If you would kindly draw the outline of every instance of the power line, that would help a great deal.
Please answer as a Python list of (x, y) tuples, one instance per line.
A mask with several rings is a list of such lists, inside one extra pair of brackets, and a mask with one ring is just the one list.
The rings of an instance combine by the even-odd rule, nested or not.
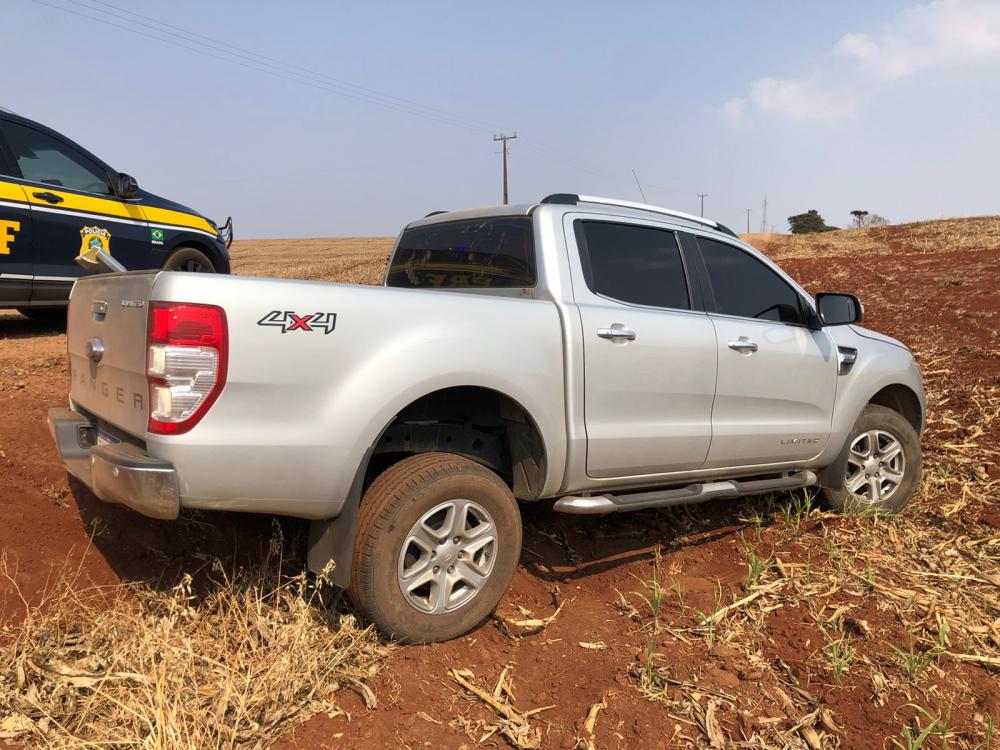
[[(158, 33), (150, 33), (98, 16), (92, 15), (42, 0), (30, 0), (53, 9), (124, 30), (137, 35), (149, 38), (206, 56), (279, 78), (326, 91), (359, 101), (377, 105), (407, 114), (474, 131), (481, 131), (479, 127), (453, 116), (440, 116), (425, 109), (380, 99), (374, 96), (347, 90), (341, 85), (313, 80), (301, 74), (285, 71), (267, 63), (254, 60), (244, 61), (237, 55), (215, 46), (189, 39), (179, 40), (158, 36), (169, 32), (138, 21), (123, 18), (94, 8), (86, 8), (98, 13), (104, 13), (127, 23), (136, 24), (151, 29)], [(216, 54), (205, 49), (206, 45), (220, 54)]]
[[(49, 0), (30, 0), (35, 4), (129, 32), (133, 34), (274, 77), (380, 107), (474, 132), (480, 132), (495, 127), (484, 121), (400, 97), (334, 77), (275, 57), (271, 57), (128, 9), (103, 0), (82, 0), (88, 4), (70, 8)], [(620, 180), (624, 175), (593, 162), (586, 161), (529, 135), (520, 134), (524, 147), (555, 160), (573, 164), (577, 169), (605, 178)], [(682, 192), (680, 187), (646, 183), (670, 192)]]
[[(261, 61), (288, 69), (295, 74), (301, 74), (340, 86), (355, 90), (360, 94), (375, 97), (459, 121), (487, 128), (492, 126), (484, 121), (459, 115), (434, 107), (331, 76), (315, 70), (283, 61), (230, 43), (183, 28), (102, 0), (82, 0), (93, 5), (101, 5), (137, 18), (152, 22), (154, 26), (122, 17), (93, 7), (96, 12), (107, 13), (122, 20), (159, 31), (159, 27), (182, 34), (227, 54), (231, 54), (255, 62)], [(234, 51), (229, 52), (220, 48), (227, 48)]]
[(514, 134), (510, 136), (502, 134), (498, 136), (494, 135), (493, 138), (494, 143), (498, 141), (502, 142), (503, 154), (503, 174), (502, 183), (503, 205), (508, 205), (508, 160), (509, 154), (508, 145), (508, 141), (512, 140), (517, 138), (516, 130)]

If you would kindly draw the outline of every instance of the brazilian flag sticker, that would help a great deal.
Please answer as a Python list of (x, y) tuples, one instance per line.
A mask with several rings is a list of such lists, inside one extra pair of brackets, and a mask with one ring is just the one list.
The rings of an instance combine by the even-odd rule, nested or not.
[(154, 244), (162, 244), (164, 240), (164, 230), (157, 228), (151, 228), (151, 239)]

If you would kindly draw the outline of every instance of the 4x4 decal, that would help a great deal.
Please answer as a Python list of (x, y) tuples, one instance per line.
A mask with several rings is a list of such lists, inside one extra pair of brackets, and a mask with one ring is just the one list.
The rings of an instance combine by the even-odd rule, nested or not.
[(292, 311), (272, 310), (257, 322), (261, 326), (280, 327), (283, 334), (292, 331), (307, 331), (319, 330), (328, 335), (335, 330), (337, 313), (316, 313), (300, 315)]

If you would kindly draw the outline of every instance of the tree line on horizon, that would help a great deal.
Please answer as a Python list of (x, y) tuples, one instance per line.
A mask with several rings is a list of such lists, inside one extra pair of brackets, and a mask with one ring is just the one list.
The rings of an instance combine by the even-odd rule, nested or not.
[[(839, 229), (839, 227), (828, 225), (816, 209), (811, 209), (805, 212), (788, 217), (788, 223), (792, 234), (802, 234), (832, 231)], [(866, 228), (887, 226), (890, 222), (879, 214), (859, 209), (850, 212), (852, 217), (852, 226), (856, 228)]]

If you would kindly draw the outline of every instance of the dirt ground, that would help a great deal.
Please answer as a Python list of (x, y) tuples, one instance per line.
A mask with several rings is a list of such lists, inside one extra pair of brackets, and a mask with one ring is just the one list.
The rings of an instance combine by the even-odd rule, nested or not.
[[(990, 748), (1000, 742), (1000, 621), (1000, 292), (1000, 218), (839, 232), (806, 241), (769, 234), (761, 246), (811, 291), (853, 291), (866, 303), (865, 325), (901, 339), (913, 348), (924, 372), (930, 410), (922, 490), (902, 518), (833, 517), (802, 495), (751, 499), (601, 518), (560, 516), (542, 504), (524, 508), (524, 548), (516, 577), (495, 618), (464, 638), (443, 644), (395, 649), (365, 690), (341, 690), (334, 708), (307, 721), (274, 745), (281, 748), (393, 747), (714, 748)], [(156, 522), (98, 501), (62, 470), (43, 419), (47, 408), (65, 403), (68, 382), (63, 331), (0, 312), (0, 543), (9, 575), (0, 578), (0, 638), (13, 639), (31, 606), (60, 571), (72, 570), (81, 585), (135, 582), (155, 588), (171, 587), (183, 572), (204, 568), (209, 556), (252, 562), (267, 546), (273, 527), (269, 517), (200, 513), (175, 523)], [(295, 257), (299, 276), (376, 282), (392, 239), (237, 243), (234, 271), (264, 274), (280, 253)], [(301, 548), (303, 524), (284, 522), (286, 546)]]

